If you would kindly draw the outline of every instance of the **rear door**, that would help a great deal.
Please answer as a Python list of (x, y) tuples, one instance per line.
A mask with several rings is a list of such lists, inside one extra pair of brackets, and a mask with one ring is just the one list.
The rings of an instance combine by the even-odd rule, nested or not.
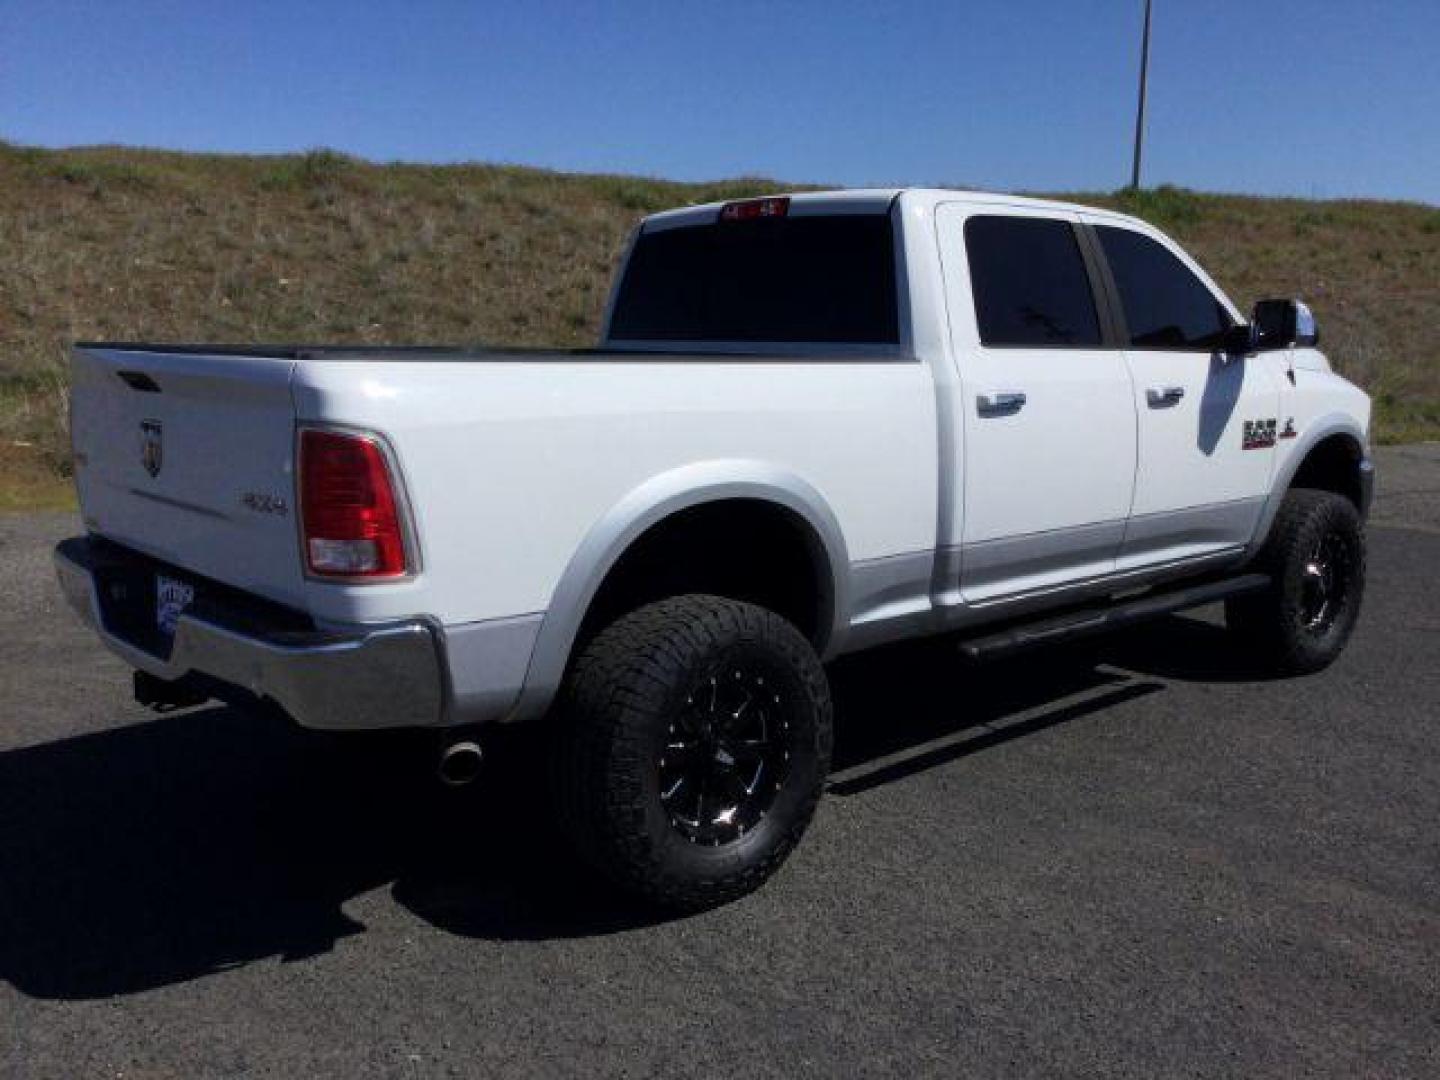
[(289, 386), (294, 361), (282, 356), (220, 355), (77, 346), (72, 363), (72, 429), (76, 455), (76, 481), (87, 529), (179, 567), (281, 602), (302, 606), (304, 599), (293, 504), (294, 410)]
[(1182, 251), (1157, 235), (1097, 220), (1092, 224), (1117, 296), (1126, 358), (1132, 375), (1139, 426), (1139, 457), (1132, 514), (1118, 566), (1125, 569), (1224, 552), (1247, 543), (1255, 528), (1272, 473), (1280, 386), (1268, 365), (1224, 354), (1220, 338), (1238, 320), (1228, 302)]
[(1131, 501), (1136, 459), (1136, 421), (1131, 382), (1123, 353), (1105, 345), (1107, 315), (1087, 268), (1094, 259), (1082, 245), (1077, 216), (1062, 212), (953, 203), (939, 206), (937, 216), (953, 352), (958, 369), (963, 437), (961, 595), (972, 604), (1100, 576), (1113, 571)]

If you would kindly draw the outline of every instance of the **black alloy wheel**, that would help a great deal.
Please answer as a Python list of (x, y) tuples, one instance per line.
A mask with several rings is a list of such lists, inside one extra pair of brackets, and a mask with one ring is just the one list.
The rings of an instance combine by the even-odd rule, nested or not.
[(1344, 610), (1353, 578), (1353, 563), (1352, 550), (1344, 535), (1336, 530), (1328, 530), (1317, 537), (1308, 556), (1304, 559), (1301, 570), (1301, 594), (1299, 613), (1304, 630), (1322, 637), (1332, 628), (1339, 614)]
[(658, 764), (660, 796), (671, 826), (692, 843), (716, 846), (738, 839), (756, 826), (766, 815), (786, 777), (789, 762), (787, 706), (779, 691), (784, 682), (771, 670), (757, 658), (750, 657), (704, 671), (686, 695), (683, 709), (671, 720)]

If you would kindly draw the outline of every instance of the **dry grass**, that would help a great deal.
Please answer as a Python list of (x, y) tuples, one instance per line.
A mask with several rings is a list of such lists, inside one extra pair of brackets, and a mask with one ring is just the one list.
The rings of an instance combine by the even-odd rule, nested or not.
[[(49, 499), (48, 478), (65, 473), (64, 378), (67, 342), (79, 338), (292, 342), (580, 344), (594, 339), (618, 247), (635, 220), (653, 209), (772, 190), (774, 183), (753, 178), (697, 186), (630, 177), (570, 175), (506, 166), (373, 165), (325, 151), (278, 157), (196, 155), (113, 148), (49, 151), (0, 145), (0, 479), (0, 505), (23, 501), (25, 489)], [(1191, 247), (1243, 304), (1261, 295), (1303, 295), (1316, 307), (1333, 361), (1377, 395), (1380, 438), (1435, 438), (1440, 429), (1440, 210), (1411, 204), (1234, 198), (1162, 189), (1133, 196), (1071, 196), (1079, 201), (1121, 207), (1156, 221)]]

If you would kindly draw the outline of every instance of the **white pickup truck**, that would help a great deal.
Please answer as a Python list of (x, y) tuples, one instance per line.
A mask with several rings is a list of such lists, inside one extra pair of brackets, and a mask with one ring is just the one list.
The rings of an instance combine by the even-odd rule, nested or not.
[(807, 827), (822, 789), (832, 740), (824, 660), (886, 641), (945, 632), (978, 658), (1223, 599), (1230, 625), (1280, 672), (1314, 671), (1339, 654), (1358, 616), (1365, 571), (1363, 522), (1372, 489), (1367, 396), (1329, 370), (1309, 311), (1297, 301), (1261, 301), (1249, 322), (1180, 247), (1141, 221), (1081, 206), (944, 190), (872, 190), (780, 196), (673, 210), (644, 220), (624, 257), (598, 349), (553, 351), (79, 343), (73, 353), (72, 440), (86, 534), (58, 546), (58, 574), (74, 607), (136, 671), (136, 695), (153, 704), (267, 699), (310, 728), (434, 727), (442, 732), (442, 776), (466, 780), (490, 725), (547, 718), (557, 809), (581, 855), (623, 887), (672, 908), (712, 905), (754, 888), (778, 866)]

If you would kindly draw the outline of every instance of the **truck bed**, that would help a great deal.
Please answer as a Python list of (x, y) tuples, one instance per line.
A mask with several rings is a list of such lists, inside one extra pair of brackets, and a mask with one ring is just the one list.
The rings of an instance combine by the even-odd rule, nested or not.
[(593, 348), (555, 349), (550, 348), (441, 345), (398, 345), (185, 343), (130, 341), (81, 341), (75, 343), (75, 348), (160, 354), (189, 354), (211, 356), (241, 356), (298, 361), (326, 359), (446, 360), (496, 361), (512, 357), (569, 359), (578, 356), (609, 353), (619, 351)]
[(713, 357), (739, 361), (790, 360), (800, 355), (838, 361), (889, 359), (894, 357), (894, 348), (878, 347), (862, 350), (800, 346), (788, 349), (722, 348), (701, 343), (668, 345), (664, 348), (625, 348), (602, 346), (565, 348), (520, 346), (460, 345), (262, 344), (145, 342), (141, 341), (78, 341), (74, 347), (79, 349), (156, 354), (244, 357), (296, 361), (381, 361), (498, 363), (503, 362), (566, 362), (578, 359), (612, 359), (636, 362), (674, 360), (680, 357)]

